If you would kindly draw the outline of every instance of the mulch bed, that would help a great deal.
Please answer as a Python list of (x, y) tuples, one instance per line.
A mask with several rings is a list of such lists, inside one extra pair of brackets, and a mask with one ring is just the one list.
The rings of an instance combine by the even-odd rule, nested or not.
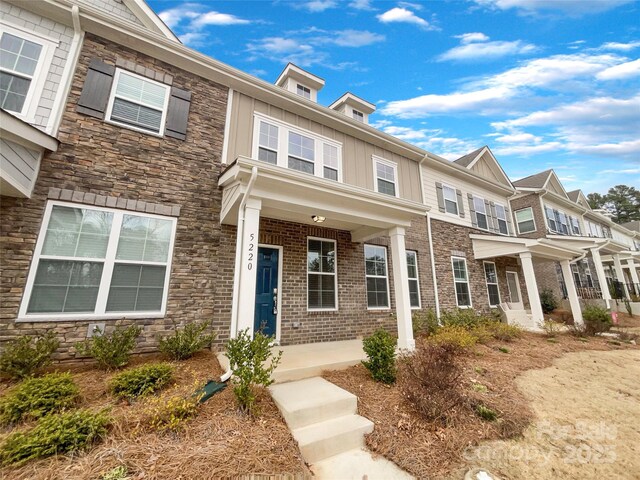
[[(0, 468), (0, 478), (23, 479), (79, 479), (96, 480), (116, 466), (126, 465), (129, 479), (206, 479), (235, 477), (247, 475), (253, 478), (290, 478), (308, 476), (309, 472), (301, 456), (297, 446), (277, 408), (266, 391), (261, 392), (259, 402), (261, 415), (254, 420), (239, 412), (230, 386), (204, 403), (195, 418), (189, 421), (184, 430), (178, 433), (160, 433), (150, 429), (145, 420), (145, 400), (135, 402), (117, 401), (106, 389), (112, 373), (106, 373), (86, 364), (62, 364), (54, 368), (60, 371), (71, 371), (82, 395), (81, 407), (98, 409), (108, 407), (114, 420), (114, 424), (107, 438), (87, 452), (71, 456), (60, 456), (29, 462), (20, 468)], [(176, 385), (160, 395), (194, 391), (196, 382), (218, 378), (222, 372), (214, 353), (202, 352), (191, 359), (174, 363), (176, 367)], [(160, 360), (159, 356), (146, 356), (133, 358), (132, 365)], [(0, 432), (0, 444), (11, 431)], [(0, 395), (7, 389), (7, 383), (0, 385)]]
[[(324, 372), (323, 377), (358, 396), (358, 413), (372, 420), (375, 424), (375, 430), (365, 438), (368, 448), (394, 462), (400, 467), (419, 478), (446, 478), (463, 466), (463, 455), (466, 448), (487, 440), (519, 436), (534, 417), (526, 399), (516, 388), (515, 380), (524, 370), (546, 368), (556, 358), (566, 353), (588, 349), (604, 350), (638, 348), (628, 344), (616, 345), (602, 338), (589, 338), (586, 343), (565, 333), (550, 341), (542, 335), (526, 333), (522, 338), (509, 342), (492, 341), (486, 345), (477, 345), (472, 353), (465, 355), (463, 381), (468, 401), (479, 401), (499, 413), (499, 420), (492, 422), (481, 420), (468, 405), (456, 408), (446, 425), (441, 422), (431, 422), (421, 419), (404, 399), (398, 386), (387, 386), (374, 382), (365, 368), (361, 364), (342, 371)], [(486, 386), (486, 392), (474, 390), (473, 384)], [(503, 353), (497, 349), (502, 346), (508, 348), (509, 353)]]

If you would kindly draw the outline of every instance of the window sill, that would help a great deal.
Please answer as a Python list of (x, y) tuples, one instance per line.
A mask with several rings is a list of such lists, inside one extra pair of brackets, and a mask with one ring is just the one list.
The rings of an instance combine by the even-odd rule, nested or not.
[(144, 134), (156, 137), (157, 138), (165, 138), (164, 133), (164, 128), (161, 132), (157, 133), (130, 125), (123, 123), (118, 122), (110, 119), (106, 119), (103, 121), (107, 124), (122, 128)]
[(317, 313), (325, 313), (338, 312), (338, 308), (317, 309), (313, 309), (307, 308), (307, 313), (312, 313), (310, 314)]
[(167, 315), (163, 312), (126, 313), (123, 313), (117, 314), (109, 314), (99, 315), (83, 314), (61, 315), (43, 315), (23, 316), (16, 319), (16, 323), (33, 323), (56, 322), (88, 321), (91, 322), (99, 320), (107, 320), (130, 319), (134, 320), (141, 319), (163, 319)]
[(393, 310), (389, 307), (367, 307), (367, 310), (370, 311), (375, 311), (379, 312), (384, 311), (389, 311)]

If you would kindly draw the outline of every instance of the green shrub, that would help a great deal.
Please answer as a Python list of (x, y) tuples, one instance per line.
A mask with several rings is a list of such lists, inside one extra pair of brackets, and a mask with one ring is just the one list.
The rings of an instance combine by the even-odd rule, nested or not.
[(197, 323), (199, 322), (187, 323), (182, 329), (176, 328), (173, 334), (159, 340), (159, 350), (174, 360), (181, 360), (189, 358), (199, 351), (210, 345), (216, 337), (216, 333), (205, 334), (205, 330), (210, 326), (207, 322)]
[(550, 289), (543, 289), (540, 293), (540, 300), (543, 312), (548, 314), (554, 311), (559, 306), (558, 302), (553, 293)]
[[(255, 332), (252, 340), (247, 329), (239, 332), (235, 339), (230, 339), (227, 345), (227, 354), (233, 374), (232, 381), (234, 387), (233, 391), (242, 411), (251, 415), (259, 414), (256, 403), (255, 386), (267, 387), (273, 383), (272, 374), (281, 360), (282, 351), (273, 357), (271, 350), (273, 339), (259, 332)], [(266, 362), (270, 357), (270, 362), (268, 366)]]
[(608, 331), (612, 328), (613, 324), (610, 314), (607, 309), (595, 304), (589, 304), (584, 307), (582, 311), (586, 335), (594, 335)]
[(563, 326), (551, 319), (547, 319), (540, 323), (539, 325), (548, 337), (552, 338), (558, 335), (563, 329)]
[(492, 421), (497, 420), (498, 416), (496, 412), (490, 408), (482, 404), (475, 405), (475, 411), (478, 416), (484, 420), (488, 421)]
[(200, 397), (195, 395), (173, 395), (166, 398), (160, 398), (152, 399), (147, 410), (149, 424), (153, 429), (161, 431), (171, 431), (175, 432), (184, 428), (187, 421), (194, 417), (197, 413)]
[(114, 376), (110, 382), (110, 389), (114, 395), (119, 397), (132, 398), (149, 394), (159, 390), (166, 386), (170, 382), (173, 372), (173, 367), (167, 363), (157, 363), (153, 364), (147, 364), (121, 372)]
[(516, 338), (522, 337), (523, 332), (521, 328), (516, 325), (510, 325), (506, 323), (492, 321), (485, 324), (485, 327), (490, 333), (493, 338), (500, 341), (510, 341)]
[(20, 465), (32, 459), (53, 455), (71, 453), (84, 449), (91, 444), (100, 440), (106, 435), (108, 426), (112, 422), (105, 412), (96, 413), (86, 410), (77, 410), (69, 412), (45, 416), (39, 420), (37, 426), (25, 432), (16, 432), (8, 436), (0, 448), (0, 460), (3, 465)]
[(370, 336), (363, 340), (363, 349), (369, 359), (366, 361), (362, 361), (363, 365), (369, 370), (374, 380), (382, 383), (389, 384), (395, 382), (396, 376), (396, 367), (395, 363), (396, 351), (396, 339), (383, 329), (378, 329)]
[(76, 348), (81, 355), (86, 355), (94, 358), (97, 362), (99, 367), (107, 370), (120, 368), (128, 364), (130, 356), (136, 345), (136, 339), (142, 332), (142, 328), (135, 325), (127, 327), (116, 327), (110, 335), (105, 334), (94, 336), (80, 343), (76, 344)]
[(46, 335), (34, 336), (25, 335), (8, 342), (0, 356), (0, 372), (14, 379), (18, 379), (33, 375), (37, 370), (51, 363), (51, 355), (57, 350), (59, 343), (53, 332), (49, 331)]
[(458, 326), (470, 329), (493, 319), (483, 315), (470, 308), (467, 309), (444, 310), (441, 314), (441, 322), (442, 326)]
[(427, 341), (435, 345), (446, 345), (459, 352), (472, 347), (477, 343), (478, 337), (464, 327), (459, 325), (447, 325), (442, 327), (433, 335), (428, 338)]
[(120, 465), (108, 471), (101, 476), (101, 480), (123, 480), (127, 479), (128, 475), (128, 468), (124, 465)]
[(436, 314), (431, 308), (427, 310), (421, 310), (413, 312), (412, 317), (412, 323), (414, 336), (416, 337), (420, 335), (430, 335), (436, 332), (439, 327), (439, 323)]
[(498, 347), (498, 350), (503, 353), (510, 353), (510, 350), (506, 347), (500, 346), (502, 347)]
[(0, 400), (0, 424), (5, 425), (31, 419), (37, 419), (53, 412), (59, 412), (74, 405), (80, 392), (69, 373), (53, 373), (40, 377), (30, 378), (25, 380), (5, 394)]

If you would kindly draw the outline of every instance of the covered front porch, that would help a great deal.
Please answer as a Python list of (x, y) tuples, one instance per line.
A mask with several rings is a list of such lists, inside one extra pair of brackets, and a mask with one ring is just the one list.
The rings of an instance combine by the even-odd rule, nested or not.
[(548, 239), (530, 239), (485, 235), (470, 235), (473, 245), (474, 255), (477, 260), (487, 260), (502, 257), (512, 257), (518, 259), (524, 278), (529, 304), (529, 309), (508, 303), (500, 305), (509, 322), (517, 324), (529, 330), (539, 330), (544, 318), (534, 263), (534, 260), (559, 262), (564, 276), (568, 278), (567, 287), (572, 314), (575, 322), (582, 323), (582, 312), (576, 288), (571, 273), (571, 262), (582, 258), (583, 254), (582, 250), (560, 245)]
[[(396, 324), (399, 346), (404, 349), (414, 349), (412, 330), (408, 272), (405, 245), (405, 233), (414, 219), (424, 219), (427, 208), (419, 203), (322, 178), (245, 157), (240, 157), (220, 175), (219, 184), (223, 191), (220, 223), (237, 227), (230, 330), (230, 337), (247, 328), (251, 333), (261, 328), (275, 337), (277, 343), (285, 345), (292, 344), (329, 343), (337, 339), (353, 339), (392, 322)], [(386, 297), (379, 308), (371, 308), (365, 273), (365, 242), (371, 242), (381, 251), (379, 260), (386, 266)]]

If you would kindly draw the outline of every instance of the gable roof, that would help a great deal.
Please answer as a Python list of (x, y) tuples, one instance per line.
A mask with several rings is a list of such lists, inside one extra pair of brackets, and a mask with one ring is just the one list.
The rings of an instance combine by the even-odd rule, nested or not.
[(470, 171), (477, 175), (507, 186), (511, 189), (514, 188), (508, 176), (491, 151), (489, 147), (485, 145), (458, 159), (452, 162)]
[(550, 176), (554, 170), (550, 169), (515, 181), (514, 180), (513, 185), (517, 187), (530, 188), (544, 188)]
[(122, 2), (142, 23), (146, 27), (152, 31), (159, 33), (171, 40), (181, 43), (177, 36), (172, 31), (144, 0), (122, 0)]
[(578, 189), (570, 192), (567, 192), (567, 195), (570, 200), (576, 203), (577, 203), (581, 192), (582, 191)]
[(640, 232), (640, 220), (635, 220), (637, 221), (633, 221), (622, 224), (622, 226), (628, 229), (633, 231)]
[(472, 152), (461, 157), (456, 160), (454, 160), (454, 163), (458, 164), (464, 167), (468, 167), (476, 158), (484, 148), (488, 148), (485, 146), (483, 146)]

